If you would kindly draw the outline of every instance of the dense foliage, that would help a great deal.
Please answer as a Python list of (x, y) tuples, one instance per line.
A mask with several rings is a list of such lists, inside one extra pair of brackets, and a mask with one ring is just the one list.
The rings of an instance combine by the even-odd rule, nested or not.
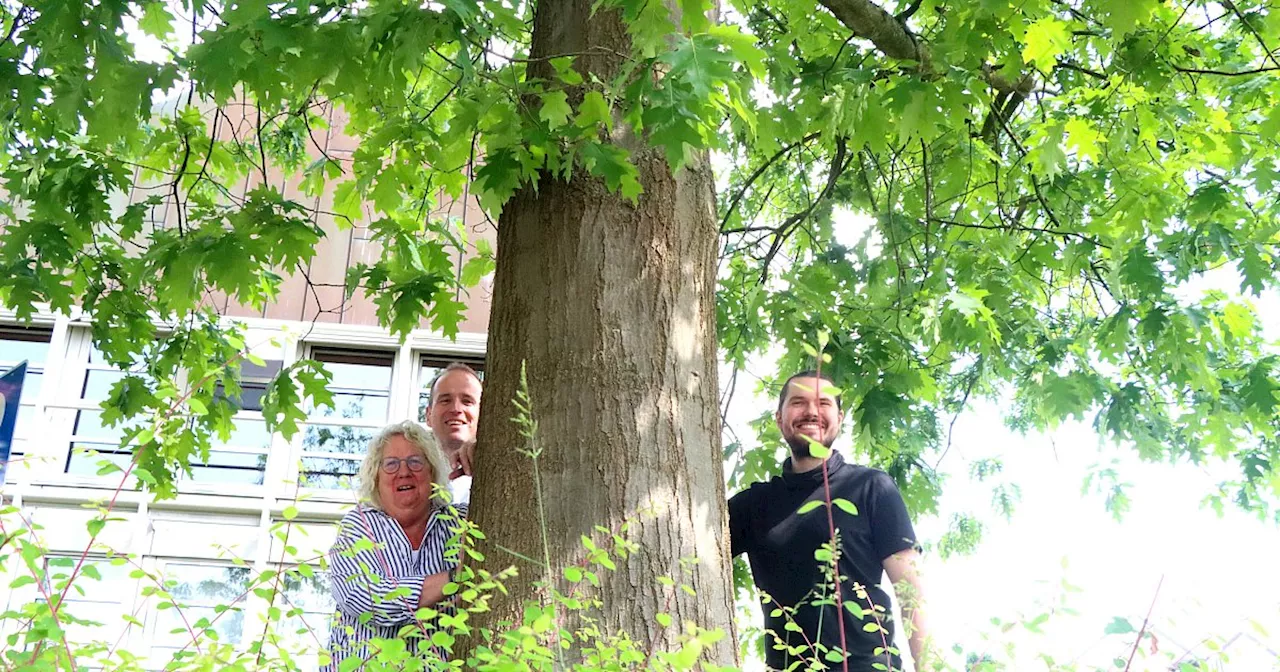
[[(347, 290), (371, 292), (386, 326), (401, 334), (422, 323), (453, 334), (460, 315), (450, 252), (467, 243), (454, 222), (423, 217), (440, 200), (475, 195), (493, 217), (517, 187), (589, 173), (633, 200), (645, 197), (619, 137), (637, 133), (678, 170), (690, 152), (709, 148), (723, 158), (719, 335), (724, 356), (737, 365), (776, 342), (785, 346), (784, 369), (806, 358), (801, 343), (820, 329), (833, 333), (831, 369), (845, 390), (861, 450), (899, 479), (916, 510), (930, 509), (938, 485), (928, 461), (945, 439), (947, 418), (977, 396), (1013, 396), (1012, 423), (1032, 429), (1077, 416), (1150, 460), (1226, 461), (1236, 468), (1213, 498), (1263, 512), (1277, 488), (1277, 372), (1254, 309), (1239, 293), (1191, 290), (1201, 278), (1225, 276), (1247, 296), (1272, 289), (1276, 276), (1280, 12), (1262, 2), (1045, 0), (879, 6), (867, 0), (738, 0), (714, 12), (707, 1), (602, 0), (595, 11), (622, 13), (632, 45), (627, 66), (613, 81), (583, 80), (591, 52), (554, 55), (552, 80), (526, 78), (531, 4), (500, 1), (101, 2), (3, 2), (0, 121), (6, 222), (0, 242), (0, 297), (25, 316), (43, 302), (61, 312), (78, 306), (94, 316), (95, 341), (113, 363), (146, 362), (148, 375), (125, 379), (107, 404), (123, 415), (158, 413), (158, 421), (125, 439), (139, 447), (138, 473), (162, 495), (213, 431), (227, 431), (233, 406), (217, 385), (233, 385), (244, 344), (206, 301), (210, 290), (259, 307), (311, 258), (322, 233), (310, 220), (317, 208), (364, 227), (387, 251), (380, 260), (351, 269)], [(304, 394), (323, 395), (324, 373), (305, 361), (274, 382), (266, 413), (273, 428), (292, 430)], [(349, 161), (326, 155), (314, 139), (335, 104), (350, 116), (344, 132), (360, 140)], [(749, 452), (734, 476), (741, 483), (776, 467), (773, 452)], [(176, 225), (158, 228), (147, 219), (155, 206), (176, 208)], [(492, 267), (483, 254), (461, 274), (473, 283)], [(861, 229), (847, 213), (870, 216)]]

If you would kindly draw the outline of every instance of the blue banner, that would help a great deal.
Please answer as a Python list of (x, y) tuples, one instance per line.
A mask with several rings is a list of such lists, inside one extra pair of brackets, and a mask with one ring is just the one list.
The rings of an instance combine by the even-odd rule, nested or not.
[(2, 487), (11, 453), (11, 449), (19, 408), (21, 394), (26, 372), (27, 362), (23, 361), (0, 377), (0, 487)]

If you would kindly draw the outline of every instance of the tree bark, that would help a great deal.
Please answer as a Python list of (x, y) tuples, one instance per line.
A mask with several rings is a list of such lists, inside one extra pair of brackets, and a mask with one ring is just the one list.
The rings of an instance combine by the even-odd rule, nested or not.
[[(485, 386), (478, 441), (472, 517), (485, 533), (486, 567), (494, 571), (515, 563), (521, 573), (481, 625), (520, 620), (523, 600), (535, 597), (529, 582), (549, 578), (567, 592), (563, 568), (584, 565), (583, 535), (612, 548), (611, 536), (596, 532), (597, 525), (616, 533), (631, 519), (626, 537), (642, 547), (611, 572), (600, 570), (602, 607), (593, 614), (605, 634), (627, 632), (647, 651), (671, 645), (688, 621), (729, 634), (709, 654), (717, 664), (737, 664), (720, 433), (715, 335), (715, 266), (718, 241), (711, 168), (704, 155), (674, 175), (662, 155), (624, 136), (614, 140), (631, 149), (645, 193), (634, 207), (579, 167), (568, 182), (544, 175), (538, 186), (522, 188), (505, 206), (500, 218)], [(577, 69), (608, 79), (630, 48), (624, 25), (614, 11), (591, 12), (591, 0), (542, 1), (535, 13), (529, 77), (548, 76), (542, 56), (578, 53)], [(516, 451), (525, 443), (511, 419), (523, 362), (543, 452), (538, 461), (545, 519), (540, 519), (532, 460)], [(695, 588), (696, 598), (657, 582), (664, 575)], [(545, 529), (551, 567), (545, 569), (503, 550), (542, 560)], [(670, 613), (675, 625), (664, 629), (654, 620), (658, 612)]]

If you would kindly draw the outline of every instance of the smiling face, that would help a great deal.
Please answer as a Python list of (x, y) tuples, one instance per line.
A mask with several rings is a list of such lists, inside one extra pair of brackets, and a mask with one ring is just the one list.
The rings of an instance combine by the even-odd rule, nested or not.
[(479, 380), (468, 371), (453, 370), (446, 373), (436, 381), (426, 416), (426, 423), (432, 430), (440, 447), (450, 454), (465, 445), (475, 441), (479, 407), (482, 389)]
[(414, 472), (407, 463), (401, 462), (397, 471), (391, 474), (386, 473), (379, 464), (377, 479), (378, 494), (385, 512), (407, 528), (426, 521), (432, 506), (432, 490), (433, 474), (430, 462), (418, 447), (403, 436), (395, 435), (389, 439), (383, 451), (382, 461), (395, 457), (404, 460), (411, 458), (421, 459), (424, 463), (423, 470)]
[(821, 391), (823, 385), (831, 385), (827, 381), (815, 377), (794, 379), (788, 384), (780, 407), (775, 416), (775, 420), (784, 440), (788, 443), (795, 457), (810, 457), (810, 444), (804, 437), (810, 437), (828, 448), (832, 445), (839, 431), (842, 419), (836, 398), (830, 393)]

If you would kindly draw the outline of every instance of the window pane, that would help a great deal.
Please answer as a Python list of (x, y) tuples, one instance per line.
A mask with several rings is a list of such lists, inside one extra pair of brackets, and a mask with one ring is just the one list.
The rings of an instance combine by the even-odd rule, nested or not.
[(334, 489), (355, 489), (358, 480), (356, 476), (361, 461), (355, 459), (304, 457), (302, 461), (303, 473), (302, 485), (308, 487)]
[(196, 482), (213, 483), (235, 483), (255, 485), (263, 485), (267, 458), (265, 454), (251, 454), (211, 451), (209, 462), (197, 464), (193, 462), (191, 479)]
[(303, 450), (314, 452), (337, 452), (363, 456), (370, 441), (375, 436), (376, 430), (349, 426), (331, 426), (307, 425), (303, 440)]
[(389, 390), (392, 370), (391, 361), (363, 364), (328, 361), (321, 355), (316, 358), (325, 362), (325, 367), (332, 375), (331, 387), (342, 389), (362, 389)]
[(124, 427), (137, 425), (134, 423), (127, 423), (114, 427), (108, 427), (103, 424), (101, 411), (83, 410), (78, 412), (74, 432), (77, 437), (83, 439), (93, 439), (118, 442), (124, 433)]
[[(64, 608), (71, 616), (89, 621), (94, 624), (67, 624), (68, 639), (75, 643), (87, 643), (93, 641), (103, 641), (114, 643), (120, 636), (126, 624), (121, 617), (129, 613), (133, 603), (136, 581), (128, 576), (132, 568), (126, 565), (116, 566), (107, 561), (87, 560), (85, 566), (92, 566), (101, 578), (95, 580), (83, 567), (77, 576), (71, 589), (65, 590), (66, 600)], [(62, 593), (74, 567), (75, 566), (52, 566), (48, 568), (48, 581), (45, 586), (52, 592)]]
[(228, 395), (224, 387), (220, 384), (216, 386), (214, 394), (215, 398), (228, 398), (239, 410), (250, 411), (262, 411), (262, 400), (265, 395), (267, 386), (265, 383), (243, 382), (238, 395)]
[(47, 362), (49, 346), (47, 332), (31, 332), (27, 335), (45, 340), (28, 340), (20, 338), (16, 338), (12, 332), (0, 332), (0, 361), (7, 364), (1, 368), (6, 370), (13, 364), (26, 360), (33, 364)]
[(81, 475), (96, 475), (102, 467), (100, 463), (104, 461), (110, 462), (123, 469), (127, 468), (132, 461), (133, 455), (131, 450), (122, 450), (115, 444), (76, 442), (72, 444), (72, 451), (69, 457), (66, 472)]
[(100, 402), (108, 398), (112, 386), (128, 374), (115, 370), (89, 370), (85, 372), (85, 377), (81, 392), (81, 398), (89, 401)]
[(221, 442), (215, 433), (211, 442), (215, 448), (227, 446), (242, 448), (260, 449), (266, 451), (270, 449), (272, 437), (271, 433), (267, 431), (265, 421), (261, 420), (236, 418), (234, 422), (234, 427), (229, 438), (226, 442)]
[(333, 395), (333, 407), (325, 406), (318, 409), (308, 409), (311, 417), (354, 419), (368, 420), (382, 422), (386, 420), (389, 400), (386, 394), (353, 393), (355, 394), (337, 393)]
[(29, 368), (25, 375), (21, 395), (21, 401), (24, 403), (34, 403), (39, 395), (43, 385), (43, 372), (39, 371), (33, 371)]
[[(316, 347), (312, 351), (312, 357), (324, 363), (332, 378), (328, 388), (333, 395), (333, 407), (308, 408), (310, 419), (339, 419), (380, 425), (387, 422), (390, 402), (389, 395), (395, 353), (384, 351), (351, 351)], [(330, 426), (311, 424), (306, 427), (302, 441), (303, 451), (343, 453), (358, 457), (351, 460), (314, 457), (303, 458), (301, 484), (308, 487), (349, 489), (354, 481), (351, 477), (358, 470), (358, 458), (362, 457), (369, 441), (377, 431), (373, 428), (344, 425)]]
[(317, 664), (315, 652), (325, 647), (335, 606), (323, 574), (317, 572), (310, 577), (289, 574), (285, 575), (280, 607), (285, 616), (280, 622), (278, 632), (285, 648), (291, 651), (303, 651), (309, 653), (300, 661), (302, 669), (314, 669)]
[[(66, 472), (81, 475), (98, 475), (103, 460), (111, 461), (122, 469), (127, 468), (133, 457), (132, 449), (120, 448), (119, 441), (123, 435), (124, 427), (107, 427), (102, 424), (101, 411), (82, 410), (76, 412), (76, 420), (74, 428), (76, 440), (71, 443), (71, 448), (66, 467)], [(91, 454), (87, 451), (96, 451), (97, 454)], [(124, 426), (131, 426), (131, 422)]]
[[(90, 344), (89, 362), (95, 364), (109, 364), (102, 352), (98, 349), (96, 345)], [(132, 368), (136, 370), (144, 368), (145, 364), (142, 355), (135, 353)]]
[[(155, 638), (158, 647), (180, 648), (192, 640), (185, 623), (194, 623), (202, 618), (208, 618), (221, 643), (240, 644), (243, 635), (244, 615), (239, 609), (243, 608), (245, 593), (250, 578), (250, 569), (245, 567), (223, 567), (172, 563), (166, 566), (166, 576), (172, 582), (168, 590), (181, 608), (181, 615), (176, 608), (157, 611)], [(215, 608), (219, 604), (235, 605), (235, 609), (219, 614)], [(197, 632), (197, 636), (202, 640), (210, 636)]]

